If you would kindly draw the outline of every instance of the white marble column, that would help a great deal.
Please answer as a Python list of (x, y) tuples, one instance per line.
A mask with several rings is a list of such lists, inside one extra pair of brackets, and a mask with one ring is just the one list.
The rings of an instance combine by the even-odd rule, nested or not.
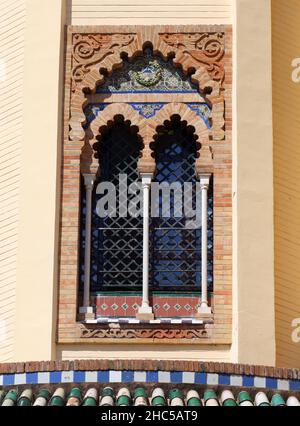
[(207, 218), (208, 214), (207, 203), (207, 195), (209, 187), (210, 178), (211, 174), (200, 174), (199, 178), (201, 190), (201, 197), (202, 201), (201, 206), (202, 210), (201, 215), (201, 229), (202, 233), (201, 240), (201, 295), (201, 303), (198, 309), (197, 316), (212, 315), (211, 307), (208, 306), (208, 292), (207, 269), (207, 242), (208, 238), (207, 225)]
[(86, 207), (85, 230), (85, 243), (84, 266), (84, 283), (83, 306), (79, 309), (80, 314), (84, 315), (85, 319), (92, 319), (94, 316), (93, 312), (93, 308), (90, 302), (90, 280), (91, 258), (91, 238), (92, 216), (92, 193), (95, 180), (95, 174), (83, 174), (85, 187), (86, 191)]
[(154, 319), (153, 309), (149, 304), (149, 210), (150, 190), (153, 173), (141, 173), (140, 175), (142, 180), (143, 198), (143, 286), (142, 303), (138, 310), (137, 315), (137, 319), (145, 320)]

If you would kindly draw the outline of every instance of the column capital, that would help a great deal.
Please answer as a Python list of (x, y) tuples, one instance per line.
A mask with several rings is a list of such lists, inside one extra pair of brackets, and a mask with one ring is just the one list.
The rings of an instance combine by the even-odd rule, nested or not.
[(209, 187), (210, 180), (211, 176), (211, 173), (199, 173), (198, 176), (198, 180), (199, 178), (200, 185), (202, 189), (208, 189)]
[(154, 175), (153, 173), (148, 173), (150, 172), (144, 173), (143, 172), (139, 174), (142, 181), (143, 186), (146, 185), (146, 186), (150, 186)]
[(83, 175), (85, 187), (88, 189), (93, 189), (94, 183), (96, 178), (96, 174), (92, 174), (84, 173), (81, 175)]

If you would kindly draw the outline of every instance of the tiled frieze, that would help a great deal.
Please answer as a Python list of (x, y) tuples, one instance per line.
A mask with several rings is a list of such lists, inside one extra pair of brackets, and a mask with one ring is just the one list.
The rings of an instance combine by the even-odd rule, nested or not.
[[(178, 294), (173, 296), (165, 295), (152, 295), (150, 298), (150, 303), (152, 307), (156, 318), (193, 318), (201, 301), (198, 295), (182, 295)], [(124, 295), (116, 293), (117, 294), (105, 295), (106, 294), (94, 296), (94, 304), (96, 307), (96, 318), (107, 317), (115, 318), (130, 317), (135, 318), (138, 308), (141, 304), (142, 299), (141, 295)]]
[(69, 361), (8, 364), (0, 364), (0, 387), (24, 385), (82, 383), (103, 383), (112, 384), (116, 383), (175, 384), (189, 384), (213, 386), (225, 386), (264, 389), (271, 391), (289, 391), (300, 392), (300, 370), (278, 369), (270, 367), (234, 364), (216, 363), (209, 363), (194, 361), (116, 360), (83, 360), (81, 361)]

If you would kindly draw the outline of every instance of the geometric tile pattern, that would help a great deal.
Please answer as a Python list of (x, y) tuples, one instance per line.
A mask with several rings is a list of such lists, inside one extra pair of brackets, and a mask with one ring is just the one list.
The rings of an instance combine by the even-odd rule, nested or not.
[(0, 386), (30, 385), (41, 384), (76, 383), (145, 383), (168, 384), (189, 384), (213, 386), (228, 386), (248, 388), (270, 389), (271, 390), (300, 392), (300, 380), (283, 380), (275, 378), (228, 374), (180, 371), (149, 371), (145, 370), (141, 371), (119, 371), (115, 370), (97, 371), (74, 371), (56, 371), (46, 372), (24, 373), (4, 374), (0, 375)]
[(97, 324), (95, 323), (102, 324), (112, 323), (123, 324), (203, 324), (205, 321), (191, 318), (179, 318), (181, 319), (175, 318), (168, 318), (149, 320), (140, 320), (133, 318), (120, 318), (102, 317), (98, 317), (94, 320), (86, 320), (85, 323), (88, 324)]
[[(138, 111), (141, 116), (147, 119), (154, 117), (156, 113), (162, 109), (166, 104), (162, 102), (158, 103), (152, 102), (132, 102), (128, 104), (130, 104), (134, 110)], [(207, 103), (199, 102), (185, 104), (193, 111), (203, 120), (209, 130), (211, 127), (211, 110)], [(84, 126), (86, 130), (89, 126), (108, 105), (111, 105), (108, 103), (91, 103), (86, 106), (84, 110), (87, 122)]]
[[(194, 295), (184, 295), (179, 294), (174, 296), (154, 294), (150, 298), (150, 303), (153, 308), (156, 319), (163, 318), (193, 318), (195, 315), (200, 302), (200, 296), (196, 294)], [(113, 295), (112, 292), (109, 296), (104, 294), (94, 296), (93, 306), (96, 306), (96, 316), (99, 317), (127, 318), (135, 318), (138, 309), (141, 304), (142, 299), (140, 294), (119, 294)]]

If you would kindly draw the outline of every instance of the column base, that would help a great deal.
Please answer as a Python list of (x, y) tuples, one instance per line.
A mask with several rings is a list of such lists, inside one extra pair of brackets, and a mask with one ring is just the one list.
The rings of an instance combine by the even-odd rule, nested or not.
[(141, 306), (138, 311), (136, 315), (136, 318), (139, 320), (153, 320), (154, 318), (154, 316), (152, 308), (148, 306)]
[(92, 320), (96, 319), (95, 318), (95, 315), (93, 307), (80, 307), (79, 310), (79, 317), (81, 321)]
[(213, 317), (212, 309), (206, 304), (202, 304), (198, 309), (196, 315), (195, 313), (195, 318), (200, 319), (209, 319)]

